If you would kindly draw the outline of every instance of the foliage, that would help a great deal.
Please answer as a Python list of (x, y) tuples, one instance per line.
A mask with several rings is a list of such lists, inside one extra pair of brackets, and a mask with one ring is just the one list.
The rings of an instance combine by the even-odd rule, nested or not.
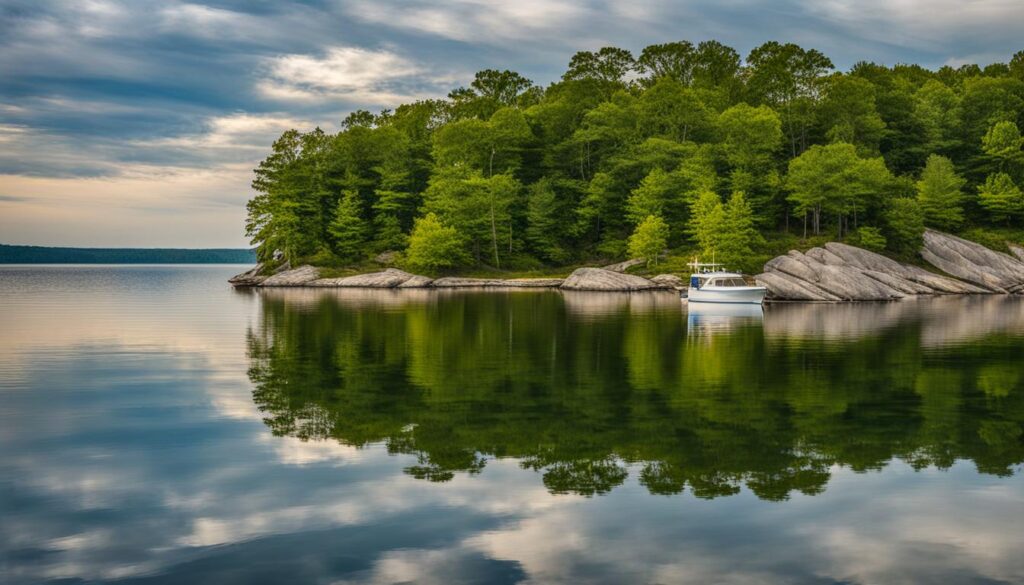
[(887, 242), (880, 229), (874, 227), (862, 226), (857, 229), (856, 236), (857, 243), (863, 248), (877, 252), (883, 251), (886, 247)]
[(989, 175), (984, 184), (979, 187), (979, 204), (989, 212), (992, 221), (1005, 221), (1024, 213), (1024, 195), (1008, 174), (1000, 172)]
[[(652, 214), (668, 225), (667, 247), (752, 258), (772, 251), (759, 236), (782, 242), (791, 231), (815, 240), (827, 233), (840, 240), (863, 226), (879, 227), (891, 251), (908, 255), (919, 240), (918, 215), (937, 230), (994, 229), (1024, 213), (1018, 192), (1024, 181), (1024, 72), (1024, 51), (1014, 55), (1009, 63), (930, 70), (914, 65), (884, 66), (863, 61), (840, 73), (823, 53), (791, 43), (766, 42), (744, 58), (722, 43), (677, 41), (647, 46), (637, 56), (616, 46), (575, 53), (561, 79), (542, 88), (513, 70), (486, 69), (442, 99), (416, 101), (376, 114), (361, 109), (345, 116), (338, 133), (285, 131), (255, 170), (245, 229), (260, 260), (318, 258), (356, 265), (370, 253), (407, 247), (416, 220), (429, 213), (459, 233), (461, 245), (451, 263), (474, 271), (625, 255), (630, 235)], [(728, 205), (721, 202), (739, 191), (756, 230), (724, 228)], [(743, 232), (743, 241), (734, 242), (721, 234)], [(719, 232), (700, 227), (719, 222)]]
[(459, 233), (455, 228), (446, 226), (441, 223), (435, 214), (429, 213), (425, 216), (417, 220), (413, 229), (406, 254), (406, 264), (413, 269), (431, 272), (454, 267), (464, 264), (469, 260), (464, 250), (462, 239)]
[(338, 256), (343, 259), (357, 260), (360, 256), (365, 256), (364, 246), (367, 234), (361, 214), (359, 195), (357, 191), (351, 190), (344, 193), (328, 229), (333, 241), (333, 247)]
[(949, 230), (958, 227), (963, 221), (962, 203), (962, 189), (966, 181), (957, 174), (949, 158), (932, 154), (928, 159), (917, 185), (917, 199), (923, 212), (927, 224), (940, 229)]
[(887, 228), (886, 232), (888, 244), (893, 251), (903, 255), (915, 252), (920, 249), (925, 228), (925, 214), (918, 200), (907, 198), (899, 198), (892, 201), (889, 208), (884, 212), (884, 218)]
[(635, 231), (630, 237), (628, 243), (628, 252), (630, 256), (645, 259), (648, 265), (657, 265), (659, 255), (664, 251), (667, 245), (669, 229), (667, 225), (661, 217), (656, 215), (648, 215), (637, 227)]

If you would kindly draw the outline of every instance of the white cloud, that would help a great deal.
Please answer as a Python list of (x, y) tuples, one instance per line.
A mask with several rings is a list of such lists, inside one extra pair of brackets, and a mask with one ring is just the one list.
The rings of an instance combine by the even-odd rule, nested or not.
[(293, 101), (311, 101), (342, 98), (351, 102), (393, 105), (399, 102), (438, 93), (440, 84), (450, 81), (451, 75), (436, 75), (415, 62), (390, 50), (374, 50), (356, 47), (337, 46), (326, 49), (322, 55), (290, 54), (275, 57), (267, 62), (268, 76), (257, 84), (258, 91), (266, 98)]
[(562, 0), (523, 0), (497, 3), (484, 0), (455, 0), (441, 5), (429, 2), (401, 2), (369, 0), (357, 0), (346, 4), (349, 14), (363, 21), (405, 29), (420, 34), (427, 33), (453, 40), (491, 44), (538, 39), (548, 42), (560, 39), (569, 40), (562, 36), (537, 36), (545, 32), (564, 31), (568, 28), (575, 28), (589, 17), (597, 16), (587, 4)]

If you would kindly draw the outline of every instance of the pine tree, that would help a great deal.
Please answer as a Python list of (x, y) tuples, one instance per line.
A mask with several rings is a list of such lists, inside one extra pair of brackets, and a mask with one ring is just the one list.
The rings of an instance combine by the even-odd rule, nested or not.
[(754, 213), (743, 192), (738, 190), (730, 198), (724, 209), (724, 219), (719, 247), (719, 260), (725, 264), (734, 265), (741, 265), (749, 260), (753, 256), (755, 247), (763, 244), (763, 240), (755, 225)]
[(526, 239), (534, 250), (544, 259), (555, 262), (563, 262), (567, 260), (569, 254), (560, 242), (559, 236), (565, 222), (561, 212), (561, 205), (553, 188), (550, 180), (543, 179), (531, 187), (527, 204), (527, 226), (525, 232)]
[(987, 178), (985, 183), (979, 187), (979, 204), (988, 211), (993, 221), (1008, 221), (1013, 217), (1020, 215), (1024, 210), (1024, 197), (1021, 190), (1006, 173), (993, 173)]
[(404, 250), (408, 243), (408, 236), (402, 231), (400, 223), (396, 216), (389, 214), (383, 214), (376, 217), (374, 223), (375, 229), (374, 248), (379, 252)]
[(924, 213), (918, 200), (910, 198), (899, 198), (893, 200), (889, 209), (885, 210), (884, 217), (888, 227), (887, 234), (890, 248), (898, 252), (909, 253), (915, 252), (921, 247), (923, 234), (925, 227)]
[(963, 216), (961, 203), (963, 186), (967, 182), (956, 173), (952, 163), (948, 158), (934, 154), (928, 157), (926, 165), (917, 184), (917, 199), (924, 214), (925, 221), (928, 225), (946, 230), (957, 228), (963, 221)]
[(367, 232), (365, 223), (361, 216), (361, 205), (358, 192), (350, 189), (344, 193), (339, 203), (328, 230), (333, 239), (333, 250), (339, 258), (345, 261), (352, 261), (358, 259), (365, 254), (364, 244), (366, 243)]

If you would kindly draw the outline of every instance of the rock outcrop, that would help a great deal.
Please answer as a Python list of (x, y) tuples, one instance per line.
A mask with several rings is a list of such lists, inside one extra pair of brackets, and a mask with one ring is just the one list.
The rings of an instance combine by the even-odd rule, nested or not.
[(1020, 260), (1024, 262), (1024, 247), (1018, 246), (1011, 243), (1008, 247), (1013, 255)]
[(813, 248), (804, 253), (790, 251), (787, 255), (774, 258), (765, 264), (765, 272), (756, 277), (757, 282), (768, 289), (768, 298), (782, 300), (827, 301), (858, 301), (893, 300), (913, 295), (980, 294), (994, 292), (994, 288), (982, 287), (949, 277), (929, 272), (919, 267), (906, 265), (876, 253), (845, 244), (832, 242), (821, 248)]
[(414, 279), (426, 279), (428, 285), (430, 280), (398, 269), (389, 268), (383, 271), (338, 278), (318, 279), (310, 282), (308, 286), (351, 288), (396, 288)]
[(671, 274), (659, 274), (650, 279), (652, 282), (668, 286), (677, 290), (682, 290), (687, 288), (687, 282), (677, 275)]
[(670, 286), (652, 281), (641, 277), (612, 271), (600, 268), (585, 267), (577, 269), (561, 284), (561, 288), (569, 290), (604, 291), (636, 291), (666, 289), (670, 289)]
[(412, 275), (409, 279), (395, 287), (398, 288), (405, 289), (412, 288), (424, 288), (429, 287), (432, 283), (434, 279), (421, 275)]
[(993, 251), (981, 245), (952, 235), (926, 229), (924, 236), (924, 245), (921, 252), (923, 258), (933, 265), (947, 273), (997, 293), (1009, 293), (1024, 294), (1024, 262), (1009, 255)]
[(234, 286), (239, 287), (256, 286), (263, 282), (267, 277), (260, 274), (263, 268), (263, 263), (258, 263), (251, 269), (247, 271), (230, 278), (228, 282)]
[(315, 267), (309, 265), (305, 265), (297, 268), (283, 271), (268, 277), (261, 282), (258, 286), (265, 287), (274, 287), (305, 286), (319, 278), (319, 270)]
[(488, 279), (453, 277), (443, 277), (433, 281), (431, 286), (435, 288), (480, 288), (485, 287), (492, 288), (496, 287), (507, 288), (552, 288), (561, 286), (563, 279), (546, 279), (542, 278), (534, 279)]
[(636, 258), (609, 265), (603, 267), (603, 269), (613, 272), (623, 273), (630, 268), (645, 263), (645, 260), (641, 258)]

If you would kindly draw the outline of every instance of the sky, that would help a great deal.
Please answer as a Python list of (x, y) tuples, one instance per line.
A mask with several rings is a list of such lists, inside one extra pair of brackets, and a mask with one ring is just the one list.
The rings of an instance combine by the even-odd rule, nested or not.
[(514, 69), (542, 86), (558, 79), (574, 52), (616, 45), (638, 53), (645, 45), (680, 40), (720, 40), (744, 54), (765, 41), (793, 42), (826, 53), (841, 70), (860, 60), (918, 63), (933, 68), (948, 64), (1005, 62), (1024, 45), (1024, 2), (1017, 0), (543, 0), (430, 2), (423, 0), (224, 0), (204, 3), (167, 0), (0, 0), (0, 243), (112, 247), (244, 247), (245, 202), (251, 197), (251, 170), (286, 128), (336, 130), (342, 117), (356, 108), (378, 110), (417, 99), (443, 96), (482, 69)]

